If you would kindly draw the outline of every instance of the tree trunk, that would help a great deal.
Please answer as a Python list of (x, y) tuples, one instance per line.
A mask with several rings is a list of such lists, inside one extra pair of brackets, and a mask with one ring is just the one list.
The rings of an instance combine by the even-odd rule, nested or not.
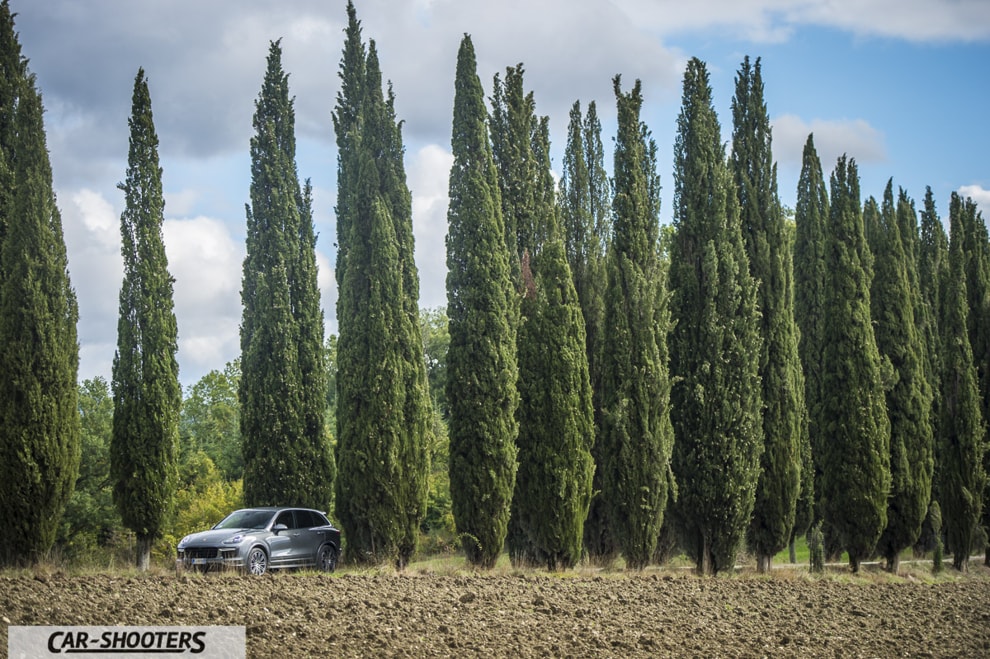
[(698, 561), (698, 572), (700, 576), (711, 576), (713, 573), (713, 564), (710, 547), (710, 543), (707, 537), (702, 538)]
[(792, 565), (797, 563), (796, 552), (796, 542), (793, 536), (789, 544), (789, 561)]
[(895, 575), (899, 574), (900, 556), (899, 552), (892, 555), (886, 557), (887, 564), (886, 567), (887, 571)]
[(860, 564), (861, 560), (859, 556), (855, 556), (850, 553), (849, 559), (850, 563), (850, 567), (853, 574), (858, 574), (860, 569)]
[(757, 568), (759, 574), (768, 574), (771, 569), (771, 565), (772, 555), (760, 554), (757, 557)]
[(136, 566), (139, 571), (147, 571), (150, 564), (150, 555), (153, 542), (153, 537), (146, 534), (137, 534), (136, 539)]

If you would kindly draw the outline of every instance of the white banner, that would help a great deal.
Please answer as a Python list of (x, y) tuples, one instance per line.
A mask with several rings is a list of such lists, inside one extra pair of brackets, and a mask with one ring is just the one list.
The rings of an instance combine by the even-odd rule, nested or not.
[(97, 657), (103, 659), (111, 657), (145, 658), (192, 657), (208, 659), (244, 658), (246, 654), (245, 626), (145, 626), (9, 626), (8, 631), (8, 658), (13, 659), (24, 659), (40, 657), (69, 656), (74, 658)]

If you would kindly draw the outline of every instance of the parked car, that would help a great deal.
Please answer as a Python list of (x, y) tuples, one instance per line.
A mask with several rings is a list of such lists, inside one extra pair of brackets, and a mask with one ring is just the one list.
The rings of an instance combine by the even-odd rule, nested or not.
[(270, 569), (311, 567), (330, 572), (335, 569), (340, 551), (341, 533), (331, 523), (323, 512), (306, 508), (284, 507), (261, 507), (233, 511), (210, 530), (186, 535), (177, 545), (177, 567), (204, 570), (223, 568), (237, 568), (260, 576)]

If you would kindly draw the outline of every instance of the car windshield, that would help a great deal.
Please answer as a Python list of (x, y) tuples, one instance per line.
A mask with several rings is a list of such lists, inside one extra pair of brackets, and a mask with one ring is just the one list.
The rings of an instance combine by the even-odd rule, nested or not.
[(273, 515), (272, 511), (256, 510), (239, 510), (232, 513), (225, 518), (214, 527), (216, 529), (258, 529), (265, 528)]

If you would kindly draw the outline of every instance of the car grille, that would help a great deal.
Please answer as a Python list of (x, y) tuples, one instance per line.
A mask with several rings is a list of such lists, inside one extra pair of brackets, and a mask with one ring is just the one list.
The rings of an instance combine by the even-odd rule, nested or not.
[(199, 558), (210, 559), (217, 558), (218, 554), (217, 548), (187, 548), (184, 552), (185, 557), (191, 559)]

